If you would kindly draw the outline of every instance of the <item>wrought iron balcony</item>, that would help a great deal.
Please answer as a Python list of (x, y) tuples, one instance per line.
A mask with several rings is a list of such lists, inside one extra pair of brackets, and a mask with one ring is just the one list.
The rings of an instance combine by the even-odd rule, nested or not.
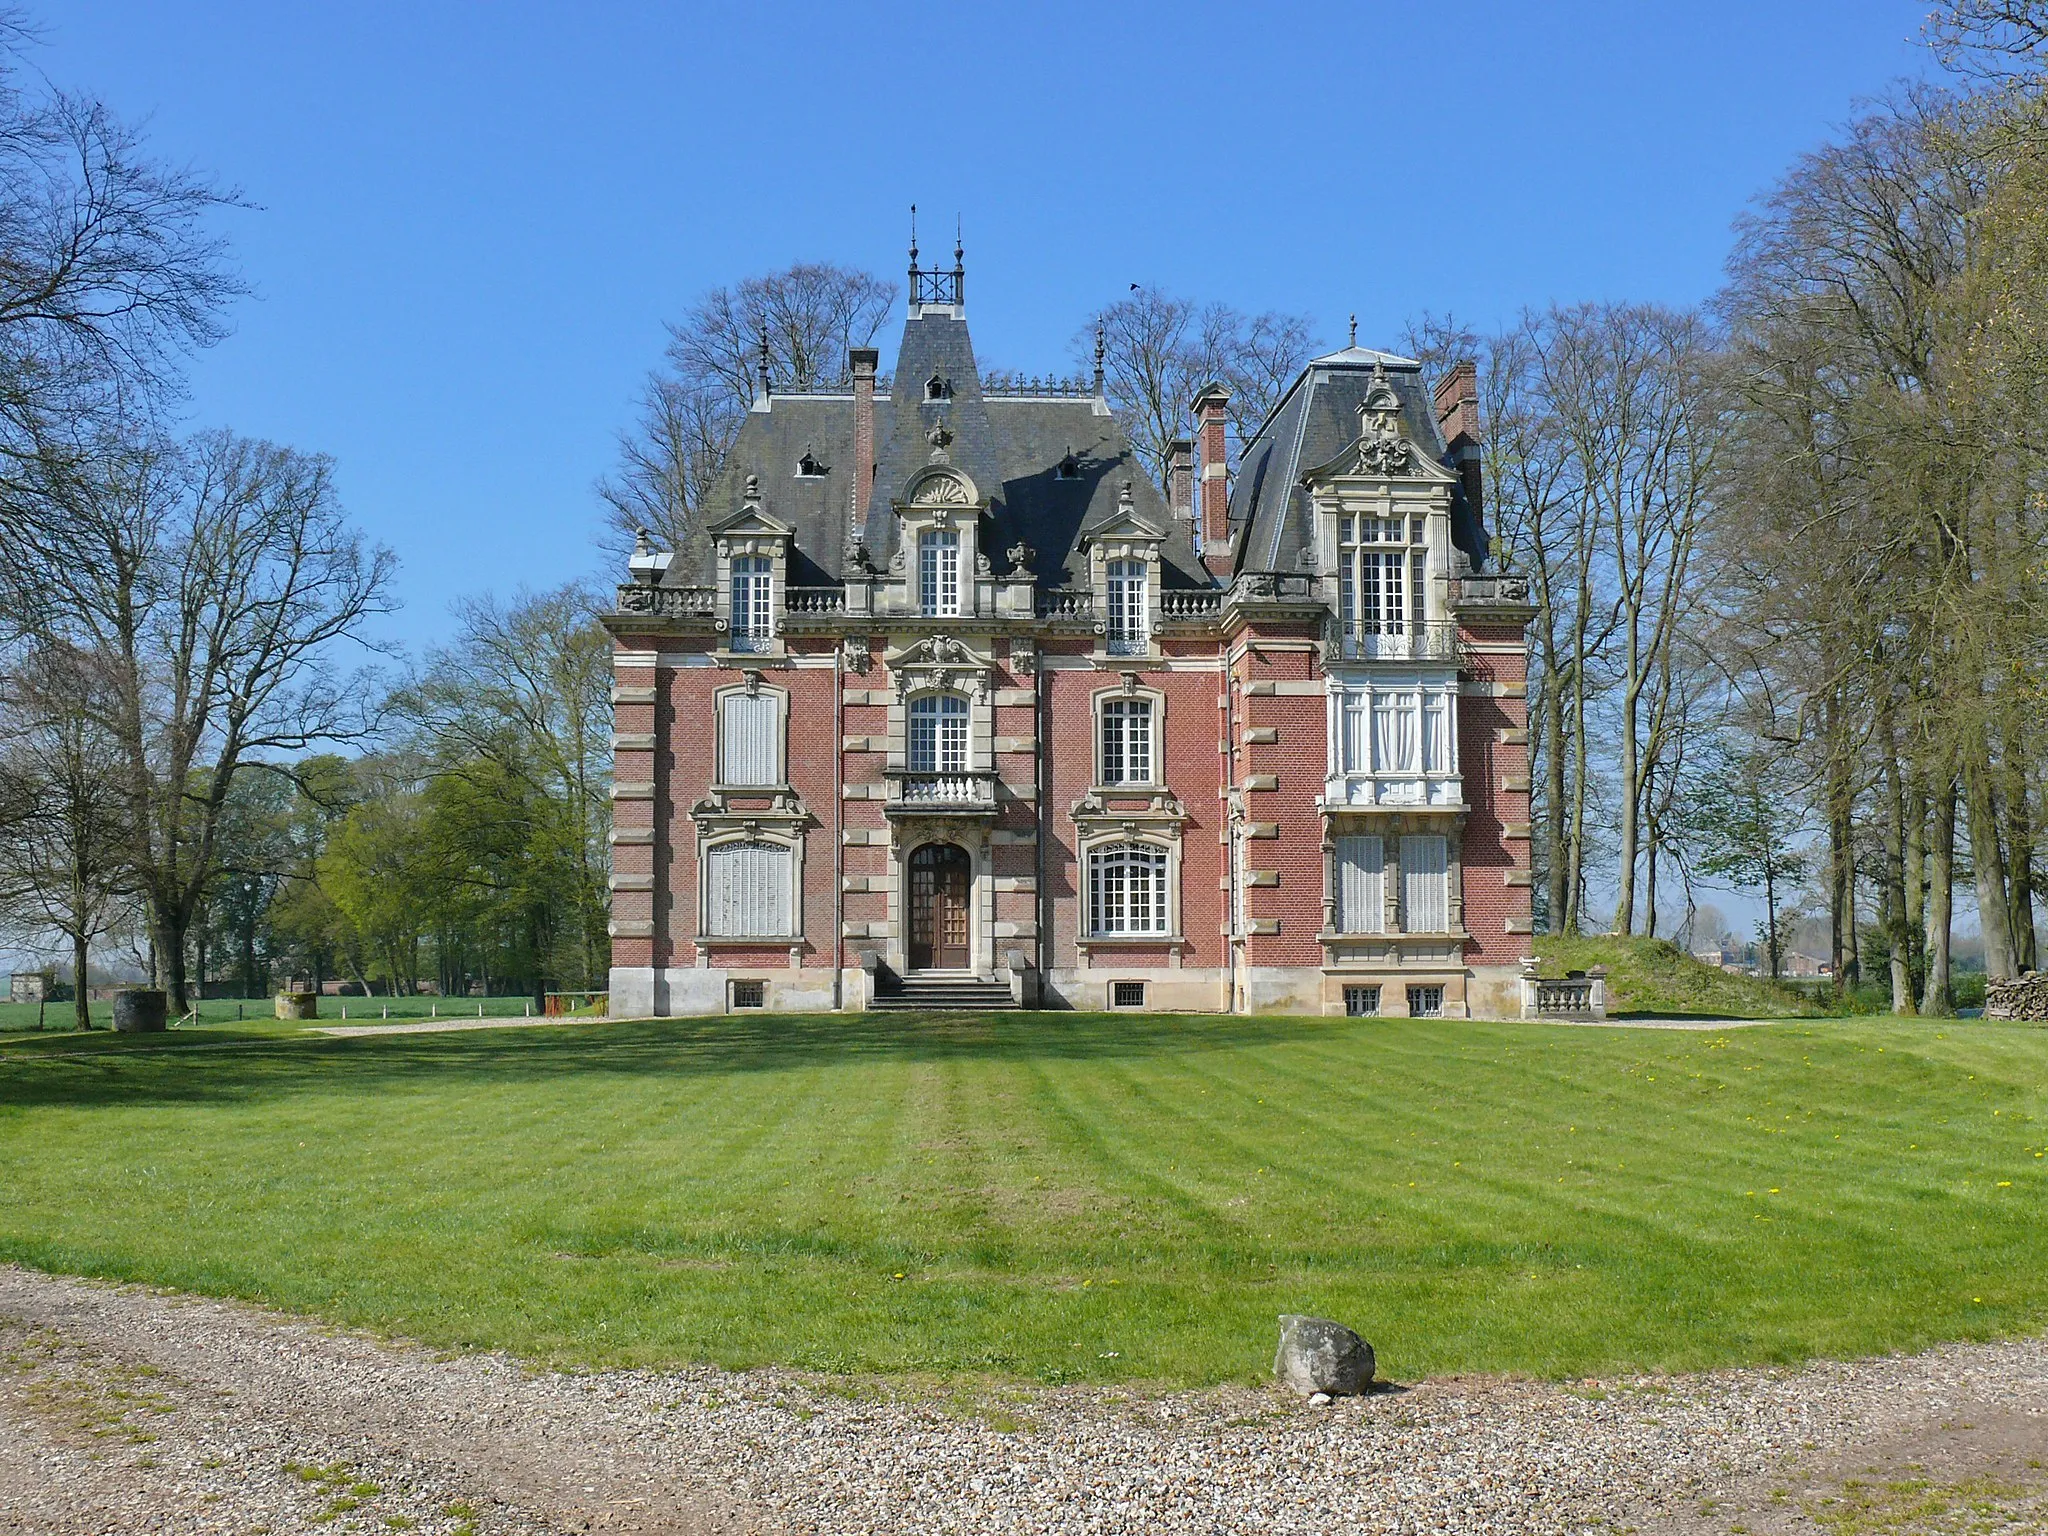
[(996, 809), (994, 772), (988, 771), (929, 772), (916, 770), (889, 770), (889, 797), (884, 807), (888, 815), (993, 815)]
[(1405, 623), (1399, 632), (1346, 633), (1343, 640), (1343, 655), (1347, 660), (1430, 661), (1452, 662), (1458, 659), (1457, 626), (1449, 622), (1433, 621), (1418, 625)]

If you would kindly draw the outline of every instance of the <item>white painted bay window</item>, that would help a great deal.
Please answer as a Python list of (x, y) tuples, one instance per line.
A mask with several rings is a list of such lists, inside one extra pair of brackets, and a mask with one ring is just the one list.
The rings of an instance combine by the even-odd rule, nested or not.
[(1332, 689), (1330, 776), (1327, 798), (1339, 804), (1455, 805), (1461, 803), (1456, 741), (1456, 676), (1438, 679), (1392, 674), (1338, 682)]

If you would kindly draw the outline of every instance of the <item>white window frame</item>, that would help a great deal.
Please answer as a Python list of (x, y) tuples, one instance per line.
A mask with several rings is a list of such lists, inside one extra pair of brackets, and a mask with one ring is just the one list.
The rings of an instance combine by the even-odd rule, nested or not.
[(757, 653), (771, 650), (775, 636), (773, 561), (768, 555), (740, 554), (732, 557), (730, 563), (729, 649), (736, 652)]
[(924, 529), (918, 535), (919, 612), (926, 616), (958, 616), (961, 612), (960, 564), (961, 536), (957, 529)]
[[(1153, 692), (1104, 691), (1098, 695), (1096, 709), (1096, 783), (1102, 788), (1155, 787), (1163, 782), (1160, 770), (1163, 700)], [(1143, 747), (1132, 748), (1132, 719), (1142, 720)]]
[[(1088, 935), (1091, 940), (1156, 939), (1172, 936), (1174, 919), (1173, 891), (1178, 863), (1170, 846), (1133, 838), (1120, 838), (1091, 845), (1085, 853)], [(1134, 893), (1131, 875), (1140, 868), (1145, 871), (1144, 890)]]
[(965, 774), (972, 771), (972, 704), (965, 696), (952, 692), (927, 692), (911, 696), (905, 707), (905, 766), (909, 772), (924, 774)]
[(1139, 559), (1118, 558), (1107, 561), (1105, 568), (1105, 649), (1109, 655), (1142, 655), (1148, 652), (1150, 644), (1149, 609), (1150, 563)]

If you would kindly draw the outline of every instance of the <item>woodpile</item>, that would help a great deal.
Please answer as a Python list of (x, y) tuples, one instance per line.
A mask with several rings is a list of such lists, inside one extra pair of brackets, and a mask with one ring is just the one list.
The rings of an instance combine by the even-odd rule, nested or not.
[(1984, 1015), (1985, 1019), (1996, 1019), (2048, 1023), (2048, 976), (2030, 971), (2016, 980), (2005, 982), (1991, 982), (1987, 985)]

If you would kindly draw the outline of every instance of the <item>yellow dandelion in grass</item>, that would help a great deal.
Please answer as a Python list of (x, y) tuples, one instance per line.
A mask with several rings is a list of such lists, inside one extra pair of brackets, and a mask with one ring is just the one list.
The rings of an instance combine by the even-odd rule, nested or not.
[(1780, 1193), (1780, 1188), (1774, 1187), (1769, 1189), (1768, 1193), (1773, 1194)]
[(2012, 1187), (2011, 1186), (2012, 1181), (1998, 1181), (1997, 1187), (2002, 1188)]

